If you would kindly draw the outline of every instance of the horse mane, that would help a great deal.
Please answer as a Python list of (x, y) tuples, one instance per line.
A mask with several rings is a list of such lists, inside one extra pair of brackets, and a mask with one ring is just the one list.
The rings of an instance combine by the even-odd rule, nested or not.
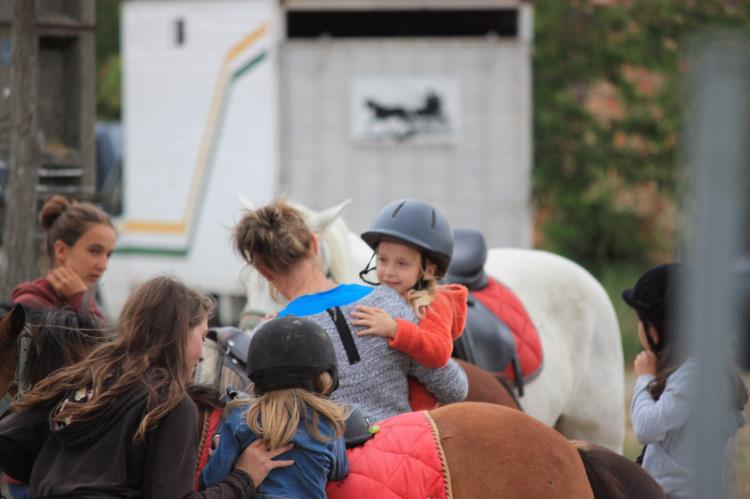
[(327, 250), (329, 254), (330, 270), (330, 275), (336, 283), (356, 282), (359, 270), (354, 268), (352, 262), (349, 237), (350, 232), (345, 222), (339, 217), (321, 234), (327, 245)]
[[(31, 343), (25, 367), (20, 381), (23, 385), (32, 386), (53, 372), (82, 359), (92, 347), (110, 338), (110, 333), (98, 319), (91, 315), (77, 313), (72, 309), (49, 310), (25, 307), (26, 315), (26, 322), (30, 327)], [(6, 314), (16, 304), (0, 303), (1, 316)]]
[(512, 384), (504, 375), (501, 374), (494, 377), (501, 383), (513, 400), (517, 406), (519, 410), (523, 410), (523, 409)]
[(199, 409), (203, 411), (208, 410), (212, 410), (218, 408), (223, 408), (225, 404), (221, 398), (221, 394), (217, 389), (212, 386), (204, 384), (192, 384), (187, 387), (188, 394)]

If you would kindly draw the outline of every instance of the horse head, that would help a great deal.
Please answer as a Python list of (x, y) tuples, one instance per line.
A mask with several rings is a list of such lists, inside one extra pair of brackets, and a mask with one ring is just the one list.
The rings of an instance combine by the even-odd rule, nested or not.
[[(316, 211), (302, 204), (290, 202), (292, 206), (300, 211), (311, 230), (318, 237), (321, 270), (337, 283), (358, 282), (358, 273), (366, 264), (371, 252), (368, 246), (355, 234), (351, 232), (341, 217), (352, 201), (348, 199), (323, 211)], [(279, 311), (285, 304), (281, 297), (274, 296), (267, 281), (251, 267), (242, 272), (246, 289), (247, 303), (243, 312), (243, 317), (240, 327), (244, 329), (252, 328), (259, 320), (268, 315)], [(255, 209), (254, 205), (240, 197), (243, 206), (249, 209)]]
[[(26, 390), (56, 370), (80, 361), (92, 347), (108, 338), (107, 334), (96, 320), (85, 315), (80, 316), (74, 311), (69, 309), (57, 310), (35, 310), (25, 309), (20, 303), (13, 306), (1, 306), (6, 312), (0, 324), (0, 394), (5, 394), (13, 382)], [(18, 340), (26, 327), (28, 331), (29, 342), (23, 356), (19, 356)], [(20, 368), (16, 366), (19, 358), (23, 359)]]
[(16, 363), (16, 340), (23, 330), (26, 320), (26, 315), (24, 307), (19, 304), (14, 305), (0, 304), (0, 398), (7, 392), (15, 377)]

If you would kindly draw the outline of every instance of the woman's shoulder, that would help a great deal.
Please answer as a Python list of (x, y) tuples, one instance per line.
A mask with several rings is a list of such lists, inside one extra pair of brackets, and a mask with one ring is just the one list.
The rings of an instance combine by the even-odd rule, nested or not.
[(307, 316), (318, 314), (332, 307), (343, 306), (356, 302), (369, 295), (373, 292), (373, 288), (357, 284), (341, 284), (328, 290), (301, 296), (295, 299), (277, 314), (277, 317), (283, 317), (288, 315)]
[(397, 317), (412, 321), (416, 321), (417, 318), (410, 304), (394, 290), (387, 286), (382, 285), (376, 287), (373, 292), (364, 297), (353, 305), (364, 305), (377, 307), (382, 309)]
[(13, 303), (21, 303), (28, 306), (55, 306), (59, 300), (56, 295), (49, 281), (45, 278), (38, 278), (38, 279), (18, 284), (11, 292), (11, 299)]

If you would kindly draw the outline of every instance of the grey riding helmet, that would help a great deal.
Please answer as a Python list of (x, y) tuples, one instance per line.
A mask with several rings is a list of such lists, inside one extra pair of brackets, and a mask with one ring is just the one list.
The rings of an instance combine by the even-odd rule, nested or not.
[(429, 260), (436, 264), (438, 277), (445, 275), (452, 257), (454, 242), (453, 232), (448, 220), (443, 214), (430, 204), (411, 199), (405, 199), (391, 203), (382, 209), (369, 229), (360, 236), (374, 251), (381, 239), (391, 239), (403, 242), (416, 248), (425, 254)]
[(316, 323), (307, 319), (292, 316), (269, 320), (254, 333), (249, 348), (247, 370), (248, 376), (255, 385), (256, 391), (261, 394), (276, 390), (292, 388), (302, 388), (315, 393), (314, 381), (322, 372), (328, 372), (334, 382), (329, 394), (338, 387), (337, 361), (335, 351), (330, 339), (324, 330)]

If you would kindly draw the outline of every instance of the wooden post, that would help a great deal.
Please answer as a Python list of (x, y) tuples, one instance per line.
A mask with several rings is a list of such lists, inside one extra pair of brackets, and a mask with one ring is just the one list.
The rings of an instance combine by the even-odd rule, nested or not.
[(34, 232), (36, 221), (36, 187), (40, 162), (40, 151), (38, 131), (37, 99), (39, 66), (38, 61), (39, 43), (35, 28), (36, 0), (13, 0), (11, 90), (11, 137), (9, 171), (6, 201), (7, 208), (2, 251), (0, 255), (0, 300), (6, 301), (13, 287), (19, 283), (33, 278), (37, 272)]

